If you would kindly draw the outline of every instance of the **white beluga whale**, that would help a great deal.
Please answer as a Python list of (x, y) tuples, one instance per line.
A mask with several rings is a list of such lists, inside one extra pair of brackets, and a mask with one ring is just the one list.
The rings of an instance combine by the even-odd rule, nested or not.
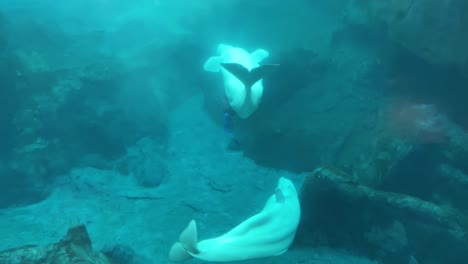
[(272, 64), (260, 65), (260, 62), (270, 55), (266, 50), (259, 49), (250, 54), (244, 49), (224, 44), (218, 45), (218, 56), (211, 57), (204, 63), (204, 70), (212, 72), (221, 72), (223, 78), (225, 95), (231, 108), (234, 110), (239, 117), (245, 119), (252, 115), (257, 109), (262, 98), (263, 92), (263, 82), (262, 78), (279, 64)]
[(204, 261), (221, 262), (237, 261), (267, 257), (279, 255), (287, 251), (294, 239), (300, 218), (300, 206), (296, 189), (291, 181), (283, 177), (279, 179), (274, 195), (270, 196), (262, 210), (244, 221), (223, 235), (214, 238), (198, 241), (198, 237), (196, 224), (194, 220), (190, 221), (185, 230), (180, 234), (179, 241), (172, 245), (169, 254), (169, 260), (175, 262), (182, 261), (193, 257)]

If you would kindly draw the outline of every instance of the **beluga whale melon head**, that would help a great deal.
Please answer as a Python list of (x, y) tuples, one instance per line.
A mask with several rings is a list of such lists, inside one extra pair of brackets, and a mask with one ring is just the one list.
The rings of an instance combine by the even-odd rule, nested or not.
[(260, 49), (250, 53), (241, 48), (223, 44), (218, 45), (218, 55), (209, 58), (204, 65), (204, 70), (211, 72), (221, 72), (223, 78), (225, 95), (230, 106), (240, 118), (247, 118), (253, 114), (257, 109), (261, 101), (263, 93), (263, 80), (264, 76), (280, 65), (276, 64), (270, 64), (260, 65), (260, 62), (270, 55), (266, 50)]

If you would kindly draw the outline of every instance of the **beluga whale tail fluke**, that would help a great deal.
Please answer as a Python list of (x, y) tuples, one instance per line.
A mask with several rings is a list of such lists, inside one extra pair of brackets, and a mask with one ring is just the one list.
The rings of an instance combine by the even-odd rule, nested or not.
[(192, 258), (192, 254), (198, 254), (199, 252), (197, 246), (198, 240), (197, 229), (195, 221), (191, 220), (189, 224), (179, 236), (179, 242), (174, 243), (170, 250), (169, 255), (169, 259), (172, 261), (177, 262)]
[(236, 63), (221, 63), (221, 66), (232, 74), (240, 80), (244, 85), (246, 89), (251, 89), (252, 85), (266, 76), (279, 66), (279, 64), (267, 64), (261, 65), (255, 68), (250, 71), (246, 68), (240, 64)]
[(294, 239), (299, 222), (300, 216), (300, 207), (297, 192), (292, 182), (285, 178), (280, 178), (275, 191), (269, 198), (261, 211), (247, 219), (226, 233), (218, 237), (198, 241), (198, 233), (195, 221), (191, 220), (189, 224), (180, 235), (178, 240), (171, 248), (169, 254), (169, 260), (175, 262), (183, 261), (193, 257), (205, 261), (222, 262), (237, 261), (275, 256), (279, 255), (287, 251)]
[(278, 67), (280, 64), (271, 64), (259, 65), (263, 60), (269, 56), (269, 52), (263, 49), (258, 49), (250, 54), (244, 49), (224, 44), (218, 45), (218, 55), (209, 58), (203, 66), (204, 70), (211, 72), (221, 72), (223, 79), (225, 96), (228, 101), (229, 105), (236, 114), (241, 118), (247, 118), (253, 114), (257, 109), (260, 103), (263, 93), (263, 78), (267, 76), (273, 69)]

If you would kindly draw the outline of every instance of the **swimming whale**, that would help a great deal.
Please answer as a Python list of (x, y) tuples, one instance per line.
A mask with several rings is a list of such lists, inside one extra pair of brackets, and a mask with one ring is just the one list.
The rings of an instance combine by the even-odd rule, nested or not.
[(244, 221), (223, 235), (214, 238), (198, 241), (198, 237), (196, 224), (193, 219), (180, 235), (178, 242), (174, 243), (169, 252), (169, 260), (175, 262), (182, 261), (193, 257), (206, 261), (220, 262), (237, 261), (267, 257), (279, 255), (287, 251), (294, 239), (299, 222), (300, 216), (300, 207), (297, 192), (292, 182), (288, 179), (281, 177), (279, 180), (274, 194), (270, 196), (262, 210)]
[(262, 98), (263, 92), (263, 78), (275, 68), (280, 65), (276, 64), (270, 64), (260, 65), (260, 62), (270, 55), (265, 49), (259, 49), (250, 54), (244, 49), (224, 44), (218, 45), (218, 55), (209, 58), (204, 65), (204, 70), (211, 72), (221, 72), (223, 78), (225, 95), (231, 108), (234, 110), (239, 117), (245, 119), (252, 115), (257, 109)]

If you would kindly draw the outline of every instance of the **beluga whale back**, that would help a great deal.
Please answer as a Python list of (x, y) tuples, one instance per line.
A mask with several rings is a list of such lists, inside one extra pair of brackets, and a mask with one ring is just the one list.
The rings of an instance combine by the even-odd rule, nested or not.
[(263, 92), (263, 78), (275, 68), (280, 65), (274, 64), (259, 65), (269, 54), (265, 49), (259, 49), (250, 54), (244, 49), (224, 44), (218, 45), (218, 55), (209, 58), (204, 65), (204, 70), (211, 72), (221, 72), (223, 78), (225, 95), (231, 108), (234, 110), (239, 117), (244, 119), (249, 117), (257, 110), (262, 98)]
[(180, 235), (178, 240), (171, 248), (169, 254), (169, 260), (174, 262), (181, 261), (194, 257), (205, 261), (222, 262), (237, 261), (267, 257), (279, 255), (287, 251), (294, 239), (300, 218), (300, 206), (297, 193), (293, 183), (288, 179), (282, 177), (279, 180), (275, 192), (270, 196), (262, 210), (244, 221), (226, 233), (218, 237), (198, 241), (198, 233), (195, 221), (193, 219)]

